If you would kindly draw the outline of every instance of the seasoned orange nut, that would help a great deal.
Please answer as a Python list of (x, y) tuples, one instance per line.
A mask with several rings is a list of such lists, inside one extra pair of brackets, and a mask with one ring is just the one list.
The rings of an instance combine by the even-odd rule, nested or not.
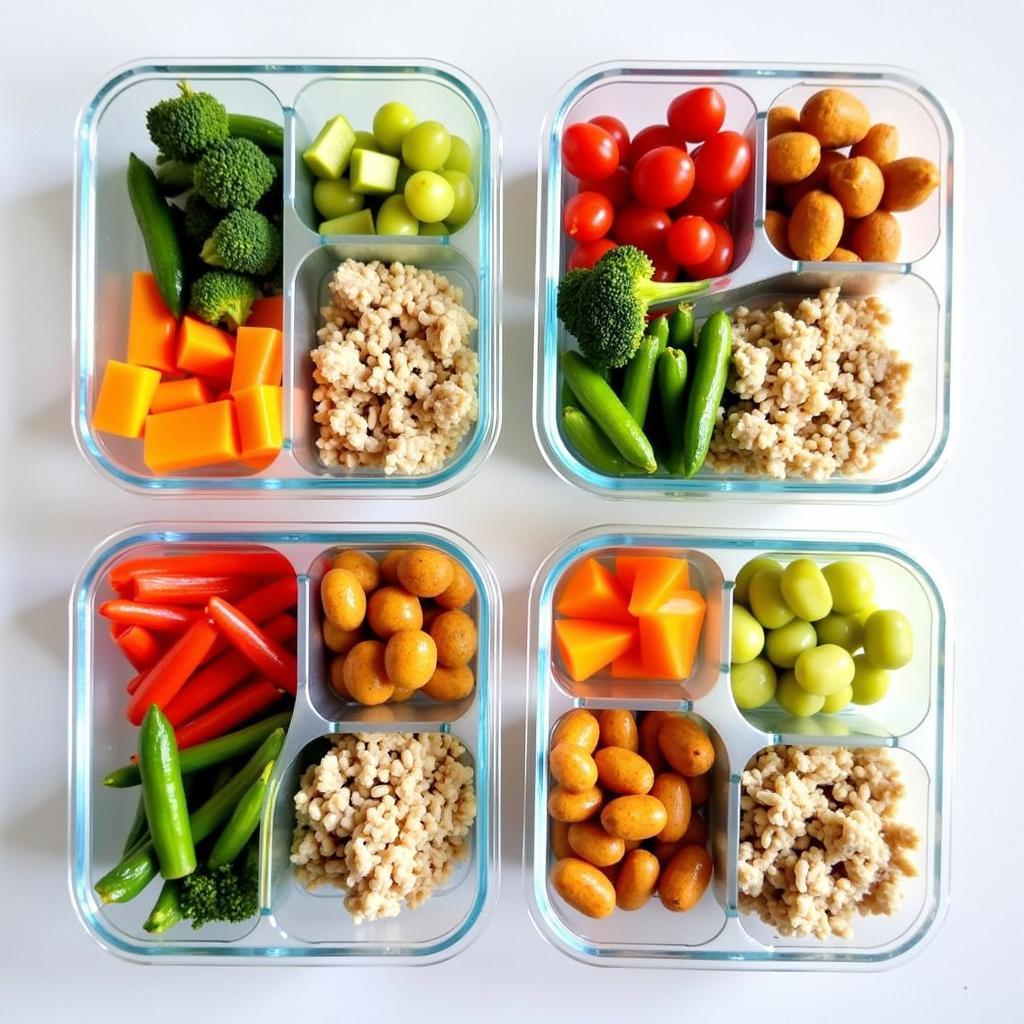
[(598, 772), (598, 780), (602, 788), (611, 792), (624, 795), (633, 794), (646, 794), (651, 788), (654, 781), (654, 773), (649, 763), (636, 753), (622, 747), (604, 747), (596, 751), (593, 758)]
[(792, 257), (792, 252), (789, 246), (787, 234), (788, 228), (788, 218), (780, 212), (775, 210), (766, 210), (764, 224), (766, 233), (773, 246), (784, 255)]
[(890, 162), (883, 170), (884, 180), (884, 192), (881, 202), (882, 208), (889, 211), (909, 211), (922, 204), (938, 186), (940, 179), (938, 169), (931, 161), (916, 157), (908, 157)]
[(665, 723), (658, 735), (659, 745), (667, 761), (677, 773), (689, 777), (701, 775), (710, 770), (715, 760), (714, 748), (709, 738), (695, 721), (685, 718), (676, 718)]
[(648, 763), (656, 774), (666, 769), (667, 763), (658, 743), (658, 736), (664, 723), (671, 718), (680, 716), (678, 712), (653, 711), (644, 713), (640, 719), (639, 732), (639, 753)]
[(790, 218), (787, 235), (791, 249), (799, 259), (807, 261), (822, 261), (827, 259), (838, 245), (842, 235), (844, 221), (842, 208), (838, 200), (822, 191), (813, 190), (798, 202)]
[(599, 869), (578, 858), (568, 857), (557, 862), (552, 869), (550, 880), (553, 888), (572, 908), (589, 917), (602, 918), (609, 916), (615, 910), (615, 889), (608, 877)]
[(608, 834), (599, 823), (590, 820), (569, 824), (568, 841), (575, 855), (597, 867), (608, 867), (619, 862), (625, 854), (625, 845), (623, 839)]
[(439, 663), (448, 667), (457, 667), (468, 664), (476, 654), (478, 642), (476, 626), (472, 618), (461, 610), (456, 609), (442, 612), (434, 621), (430, 628), (430, 634), (436, 644)]
[(329, 675), (331, 688), (339, 697), (345, 700), (351, 700), (353, 699), (346, 686), (344, 680), (344, 664), (346, 659), (345, 655), (340, 654), (331, 660)]
[(635, 716), (630, 710), (605, 709), (599, 712), (598, 716), (599, 728), (599, 741), (601, 746), (608, 746), (621, 747), (634, 752), (638, 751), (638, 733)]
[(412, 691), (423, 687), (433, 676), (437, 666), (437, 650), (432, 637), (420, 630), (399, 630), (388, 639), (385, 650), (385, 663), (387, 676), (395, 686)]
[(549, 820), (550, 830), (550, 848), (553, 856), (557, 861), (573, 855), (568, 839), (568, 832), (571, 824), (552, 818)]
[(665, 826), (656, 838), (663, 842), (675, 842), (681, 840), (689, 825), (692, 812), (692, 798), (686, 779), (674, 773), (662, 773), (655, 778), (650, 794), (661, 802), (666, 809), (667, 819)]
[(829, 173), (829, 187), (831, 192), (840, 203), (846, 217), (857, 218), (866, 216), (875, 210), (881, 200), (884, 184), (881, 170), (868, 157), (856, 157), (841, 161), (833, 166)]
[(379, 638), (384, 639), (401, 630), (418, 630), (422, 628), (423, 616), (421, 605), (417, 598), (399, 587), (385, 586), (371, 594), (367, 606), (367, 621), (370, 627)]
[(710, 771), (699, 775), (687, 778), (686, 780), (690, 793), (693, 806), (698, 807), (706, 803), (710, 797), (711, 775)]
[(836, 262), (859, 262), (860, 258), (857, 254), (848, 249), (838, 246), (829, 257), (829, 261)]
[(395, 548), (387, 552), (380, 564), (380, 568), (382, 580), (391, 585), (397, 585), (399, 581), (397, 570), (398, 563), (406, 552), (406, 549)]
[(559, 720), (552, 734), (551, 741), (552, 746), (564, 741), (580, 746), (589, 754), (593, 752), (599, 742), (600, 728), (597, 718), (590, 712), (582, 708), (576, 708), (563, 715)]
[(355, 576), (366, 593), (370, 593), (380, 585), (381, 575), (380, 566), (372, 556), (364, 552), (353, 549), (349, 549), (341, 552), (332, 560), (332, 569), (346, 569)]
[(883, 210), (877, 210), (856, 223), (851, 232), (850, 239), (850, 247), (864, 262), (896, 262), (900, 256), (901, 232), (897, 218), (890, 212)]
[(436, 602), (442, 609), (458, 609), (462, 608), (471, 601), (475, 594), (475, 586), (472, 578), (464, 566), (458, 561), (451, 559), (453, 574), (452, 581), (447, 588), (435, 597)]
[(833, 151), (826, 151), (821, 153), (821, 158), (817, 167), (813, 173), (797, 183), (786, 186), (782, 189), (782, 206), (791, 213), (802, 198), (810, 192), (817, 189), (827, 191), (830, 170), (836, 164), (843, 161), (845, 157), (840, 153)]
[(621, 909), (627, 911), (637, 910), (644, 906), (655, 892), (661, 868), (657, 857), (646, 849), (635, 849), (624, 855), (615, 885), (616, 905)]
[(361, 640), (367, 638), (364, 634), (362, 627), (350, 630), (339, 629), (325, 617), (322, 623), (322, 633), (325, 646), (331, 651), (337, 653), (346, 653)]
[(706, 819), (699, 813), (695, 811), (692, 815), (689, 826), (681, 841), (681, 845), (689, 845), (693, 844), (703, 846), (707, 844), (709, 837), (709, 828)]
[(423, 692), (435, 700), (442, 701), (453, 701), (462, 699), (471, 693), (475, 684), (475, 678), (471, 669), (467, 666), (461, 666), (454, 668), (438, 665), (433, 675), (423, 688)]
[(570, 792), (576, 793), (591, 789), (598, 783), (598, 769), (594, 759), (584, 748), (567, 741), (562, 741), (551, 749), (549, 757), (549, 768), (552, 775), (561, 786)]
[(365, 618), (367, 605), (366, 595), (356, 576), (350, 571), (343, 569), (330, 569), (324, 576), (321, 582), (321, 597), (324, 613), (328, 620), (340, 629), (353, 630), (359, 627)]
[(684, 912), (690, 910), (697, 904), (709, 885), (712, 874), (712, 862), (709, 852), (702, 846), (683, 846), (662, 870), (659, 881), (658, 891), (662, 904), (669, 910), (676, 912)]
[(883, 168), (898, 157), (898, 132), (895, 126), (883, 123), (879, 123), (871, 126), (864, 138), (852, 146), (850, 152), (850, 157), (857, 157), (862, 156), (871, 159), (878, 167)]
[(345, 657), (342, 677), (345, 688), (354, 700), (365, 705), (376, 705), (385, 703), (393, 694), (394, 688), (386, 673), (384, 644), (376, 640), (368, 640), (357, 644)]
[(821, 147), (817, 138), (806, 132), (793, 131), (780, 133), (769, 140), (767, 146), (767, 179), (769, 184), (783, 186), (801, 181), (815, 171), (821, 159)]
[(601, 825), (611, 834), (623, 839), (646, 840), (659, 834), (667, 822), (667, 814), (663, 805), (654, 797), (647, 795), (628, 795), (618, 797), (610, 801), (601, 811)]
[(820, 142), (822, 149), (838, 149), (861, 141), (866, 135), (871, 124), (869, 112), (863, 102), (847, 91), (835, 87), (818, 91), (806, 101), (800, 112), (800, 123), (801, 129), (814, 135)]
[(443, 553), (432, 548), (417, 548), (406, 551), (397, 564), (398, 579), (402, 586), (412, 594), (422, 598), (434, 598), (444, 592), (452, 583), (454, 576), (453, 562)]
[(779, 106), (769, 109), (767, 117), (767, 136), (769, 140), (776, 136), (785, 132), (799, 131), (799, 114), (794, 108), (786, 106)]
[(569, 823), (573, 823), (586, 820), (597, 813), (603, 801), (603, 796), (600, 790), (595, 787), (580, 793), (572, 793), (559, 785), (551, 790), (548, 800), (548, 812), (554, 819)]

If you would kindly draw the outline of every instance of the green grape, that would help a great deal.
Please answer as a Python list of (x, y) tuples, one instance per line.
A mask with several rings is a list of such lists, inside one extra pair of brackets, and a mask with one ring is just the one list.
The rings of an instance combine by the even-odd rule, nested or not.
[(785, 601), (781, 591), (782, 568), (776, 565), (761, 568), (754, 574), (748, 585), (748, 602), (750, 610), (758, 621), (767, 629), (777, 629), (793, 620), (794, 614)]
[(795, 678), (799, 685), (809, 693), (825, 697), (829, 696), (849, 685), (853, 681), (855, 669), (853, 658), (847, 651), (836, 645), (826, 644), (804, 652), (797, 658), (794, 668)]
[(401, 149), (403, 162), (414, 171), (437, 171), (442, 168), (450, 153), (451, 138), (446, 128), (438, 121), (424, 121), (411, 128), (402, 139)]
[(731, 659), (734, 665), (748, 663), (757, 657), (764, 647), (765, 637), (763, 628), (745, 607), (734, 605), (732, 618)]
[(775, 701), (787, 712), (801, 718), (811, 716), (820, 711), (824, 703), (824, 697), (806, 692), (797, 684), (793, 671), (786, 671), (779, 678), (775, 692)]
[(373, 135), (381, 151), (394, 156), (401, 152), (403, 136), (416, 125), (416, 116), (408, 106), (398, 102), (389, 102), (380, 107), (373, 118)]
[(468, 175), (472, 175), (472, 153), (468, 143), (458, 135), (450, 135), (450, 153), (444, 165), (445, 170), (457, 171)]
[(870, 571), (860, 563), (850, 560), (842, 560), (829, 564), (824, 568), (823, 573), (831, 593), (833, 606), (836, 611), (845, 614), (852, 614), (859, 611), (872, 601), (874, 583)]
[(420, 223), (419, 234), (422, 236), (448, 236), (451, 232), (447, 225), (444, 221), (429, 223)]
[(776, 674), (772, 665), (765, 658), (756, 658), (750, 662), (732, 665), (730, 671), (732, 693), (738, 709), (754, 709), (762, 706), (770, 701), (774, 695), (776, 687)]
[(376, 231), (378, 235), (391, 235), (414, 236), (419, 233), (419, 222), (411, 213), (401, 195), (392, 195), (383, 201), (376, 215)]
[(853, 615), (860, 623), (862, 627), (866, 624), (867, 620), (875, 611), (879, 610), (878, 605), (874, 603), (871, 603)]
[(379, 152), (380, 148), (372, 132), (364, 131), (355, 131), (355, 141), (353, 147), (366, 150)]
[(313, 190), (314, 205), (323, 218), (330, 219), (356, 212), (362, 209), (365, 203), (365, 197), (352, 191), (350, 182), (345, 178), (335, 180), (323, 179), (317, 181)]
[(781, 571), (781, 564), (774, 559), (764, 556), (758, 556), (746, 563), (739, 571), (736, 577), (734, 589), (734, 600), (744, 605), (749, 605), (749, 598), (748, 594), (750, 580), (761, 568), (774, 567)]
[(859, 654), (854, 657), (855, 672), (852, 684), (852, 695), (851, 700), (857, 705), (869, 705), (877, 702), (884, 698), (888, 691), (890, 678), (887, 670), (874, 666), (865, 654)]
[(821, 709), (823, 713), (832, 714), (842, 711), (852, 700), (854, 691), (851, 684), (825, 698), (824, 703)]
[(452, 187), (456, 201), (447, 220), (453, 231), (457, 230), (469, 221), (475, 211), (476, 203), (476, 192), (472, 181), (465, 173), (445, 169), (440, 174)]
[(783, 572), (780, 584), (783, 596), (787, 604), (798, 617), (811, 622), (824, 618), (832, 609), (832, 597), (827, 583), (819, 567), (808, 558), (799, 558), (789, 563)]
[(877, 610), (869, 617), (864, 628), (864, 649), (867, 656), (876, 667), (887, 669), (899, 669), (906, 665), (913, 656), (914, 640), (912, 627), (907, 617), (898, 611), (890, 610)]
[(776, 667), (785, 669), (793, 668), (800, 654), (815, 647), (818, 643), (814, 627), (807, 621), (800, 619), (795, 619), (781, 627), (769, 631), (765, 644), (765, 650), (768, 658)]
[(410, 211), (421, 221), (432, 223), (445, 220), (454, 206), (455, 198), (451, 185), (440, 175), (430, 171), (418, 171), (412, 175), (406, 185), (404, 192), (405, 201)]
[(843, 648), (851, 653), (855, 653), (863, 644), (863, 625), (856, 616), (833, 612), (814, 624), (819, 644), (834, 644)]

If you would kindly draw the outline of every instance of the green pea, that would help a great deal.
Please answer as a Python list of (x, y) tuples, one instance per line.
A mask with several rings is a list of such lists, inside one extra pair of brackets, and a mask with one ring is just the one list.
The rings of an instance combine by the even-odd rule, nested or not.
[(851, 703), (853, 696), (853, 688), (851, 684), (825, 698), (824, 703), (821, 709), (823, 713), (833, 714), (841, 711)]
[(791, 610), (800, 618), (810, 621), (816, 621), (825, 617), (832, 609), (832, 598), (829, 586), (819, 567), (808, 558), (799, 558), (789, 563), (783, 572), (780, 583), (782, 594)]
[(776, 565), (759, 569), (750, 580), (748, 589), (749, 607), (756, 619), (767, 629), (777, 629), (793, 620), (794, 614), (783, 597), (780, 584), (783, 570)]
[(851, 614), (859, 611), (871, 602), (874, 590), (874, 583), (869, 570), (860, 563), (850, 560), (843, 560), (828, 564), (822, 572), (831, 592), (833, 608), (842, 614)]
[(803, 652), (797, 659), (794, 668), (796, 681), (806, 692), (826, 697), (850, 685), (854, 678), (855, 668), (853, 659), (849, 652), (836, 645), (826, 644)]
[(912, 659), (914, 646), (913, 630), (908, 618), (902, 613), (892, 610), (880, 610), (873, 613), (868, 619), (864, 628), (864, 646), (865, 654), (876, 667), (887, 669), (900, 669)]
[(772, 665), (765, 658), (756, 658), (749, 662), (732, 665), (730, 671), (732, 692), (737, 706), (741, 709), (755, 709), (769, 702), (775, 694), (776, 686), (776, 674)]
[(793, 668), (799, 655), (817, 646), (817, 636), (813, 625), (801, 619), (795, 619), (782, 627), (769, 631), (765, 645), (768, 658), (777, 667), (786, 669)]
[(845, 615), (833, 611), (826, 617), (816, 622), (814, 626), (819, 644), (834, 644), (843, 648), (852, 654), (863, 645), (863, 625), (856, 615)]
[(732, 619), (731, 652), (731, 660), (733, 664), (744, 664), (750, 662), (758, 656), (764, 648), (765, 636), (763, 628), (745, 607), (734, 605)]
[(854, 657), (855, 672), (852, 684), (852, 702), (859, 705), (868, 705), (876, 703), (885, 697), (888, 691), (890, 678), (887, 669), (876, 667), (865, 654), (859, 654)]
[(758, 556), (746, 563), (739, 571), (736, 577), (734, 589), (734, 600), (740, 604), (747, 605), (749, 601), (748, 592), (749, 584), (753, 576), (762, 568), (771, 567), (778, 568), (781, 572), (781, 566), (779, 562), (767, 556)]
[(824, 703), (824, 697), (809, 693), (802, 688), (797, 682), (793, 671), (787, 671), (779, 678), (775, 693), (775, 701), (787, 712), (798, 717), (809, 717), (820, 711)]

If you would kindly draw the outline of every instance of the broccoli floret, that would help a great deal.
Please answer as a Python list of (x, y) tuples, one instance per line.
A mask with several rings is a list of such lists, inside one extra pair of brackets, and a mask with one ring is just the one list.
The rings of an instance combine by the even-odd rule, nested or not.
[(258, 288), (249, 278), (232, 272), (219, 270), (206, 272), (193, 283), (189, 303), (189, 310), (201, 319), (213, 325), (224, 324), (229, 330), (234, 330), (248, 319), (253, 303), (258, 296)]
[(206, 263), (238, 272), (259, 275), (268, 274), (277, 264), (281, 251), (281, 235), (264, 215), (254, 210), (245, 209), (231, 212), (219, 222), (203, 246), (200, 255)]
[(209, 923), (220, 922), (238, 923), (258, 914), (258, 856), (256, 842), (250, 842), (244, 851), (234, 862), (211, 869), (200, 867), (182, 880), (179, 902), (181, 915), (190, 921), (195, 930)]
[(211, 94), (193, 91), (186, 81), (179, 84), (181, 95), (158, 103), (146, 113), (146, 123), (150, 137), (162, 153), (171, 158), (184, 161), (195, 160), (208, 146), (229, 138), (227, 109)]
[(661, 283), (652, 281), (653, 264), (643, 251), (633, 246), (623, 245), (610, 250), (590, 269), (573, 270), (559, 284), (557, 312), (566, 329), (576, 337), (580, 349), (600, 370), (624, 366), (634, 354), (645, 331), (647, 310), (653, 305), (673, 302), (708, 287), (708, 282), (675, 282)]
[(194, 190), (188, 196), (184, 209), (184, 228), (187, 238), (197, 247), (201, 246), (212, 233), (223, 216), (223, 211), (213, 207)]
[(211, 205), (223, 209), (252, 208), (269, 189), (277, 176), (275, 165), (254, 142), (241, 138), (230, 138), (214, 144), (206, 150), (195, 166), (194, 175), (195, 188)]

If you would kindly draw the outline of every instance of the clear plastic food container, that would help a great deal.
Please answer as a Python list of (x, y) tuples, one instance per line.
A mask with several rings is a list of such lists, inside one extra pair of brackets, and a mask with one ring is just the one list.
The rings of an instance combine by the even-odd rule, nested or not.
[[(101, 946), (130, 960), (163, 962), (336, 962), (426, 964), (454, 957), (475, 938), (496, 898), (499, 874), (498, 822), (499, 700), (501, 597), (498, 581), (483, 555), (462, 538), (434, 526), (388, 525), (144, 525), (118, 533), (99, 546), (76, 582), (71, 600), (71, 663), (69, 859), (72, 903), (85, 928)], [(127, 558), (201, 551), (210, 548), (278, 551), (291, 563), (298, 577), (298, 691), (283, 750), (273, 774), (260, 833), (260, 916), (238, 925), (216, 924), (195, 931), (184, 921), (161, 935), (148, 935), (141, 927), (159, 887), (152, 885), (131, 903), (101, 905), (92, 885), (119, 860), (138, 791), (105, 787), (100, 780), (132, 754), (136, 732), (124, 715), (125, 667), (96, 606), (113, 595), (106, 578), (110, 568)], [(403, 909), (397, 917), (355, 925), (342, 904), (343, 891), (326, 886), (309, 893), (296, 880), (289, 857), (295, 818), (293, 799), (301, 772), (320, 757), (322, 740), (341, 733), (384, 731), (452, 733), (463, 745), (475, 773), (477, 812), (466, 858), (458, 861), (450, 879), (416, 910)], [(480, 638), (473, 695), (451, 705), (420, 698), (401, 704), (365, 707), (341, 701), (330, 688), (320, 629), (319, 581), (333, 552), (347, 546), (375, 553), (412, 545), (434, 546), (461, 561), (474, 579), (477, 595), (469, 609), (477, 621)]]
[[(530, 605), (530, 684), (526, 770), (525, 873), (529, 911), (539, 932), (559, 950), (580, 961), (607, 966), (667, 966), (736, 969), (878, 969), (908, 958), (933, 936), (943, 918), (949, 896), (950, 772), (952, 648), (946, 601), (931, 572), (918, 557), (882, 538), (831, 533), (801, 535), (763, 531), (714, 531), (619, 526), (598, 528), (572, 536), (543, 563), (533, 581)], [(548, 737), (562, 713), (574, 707), (690, 711), (706, 729), (715, 748), (708, 818), (714, 872), (709, 889), (695, 908), (683, 914), (667, 912), (655, 896), (643, 909), (593, 920), (570, 908), (550, 887)], [(885, 748), (897, 764), (907, 790), (896, 819), (914, 827), (921, 840), (914, 857), (919, 876), (903, 880), (903, 903), (895, 916), (854, 916), (852, 939), (787, 938), (739, 907), (737, 874), (741, 773), (753, 755), (774, 744)], [(822, 565), (838, 557), (854, 557), (870, 567), (881, 605), (900, 609), (910, 618), (916, 638), (913, 661), (894, 676), (888, 696), (876, 705), (797, 720), (780, 709), (740, 712), (732, 697), (729, 674), (732, 595), (737, 570), (755, 555), (775, 555), (784, 562), (803, 555)], [(551, 642), (554, 598), (566, 571), (584, 557), (603, 558), (617, 554), (663, 554), (688, 559), (692, 585), (706, 595), (707, 615), (693, 672), (685, 683), (623, 680), (600, 674), (581, 684), (572, 682), (560, 667)]]
[[(76, 137), (73, 425), (80, 449), (100, 473), (127, 489), (147, 493), (242, 494), (254, 491), (330, 495), (430, 496), (446, 492), (474, 475), (495, 445), (500, 421), (500, 361), (501, 193), (500, 134), (494, 109), (484, 91), (461, 71), (438, 62), (301, 62), (250, 63), (196, 60), (178, 64), (132, 64), (113, 73), (81, 111)], [(143, 463), (141, 441), (94, 432), (91, 417), (105, 361), (125, 358), (132, 270), (148, 270), (146, 253), (125, 186), (125, 169), (132, 150), (152, 164), (157, 152), (146, 134), (145, 113), (157, 102), (174, 94), (181, 78), (217, 96), (230, 111), (262, 117), (283, 124), (284, 445), (277, 459), (258, 471), (241, 464), (157, 476)], [(329, 277), (340, 261), (347, 258), (397, 260), (442, 273), (463, 290), (463, 302), (479, 323), (469, 339), (479, 358), (478, 419), (440, 470), (417, 476), (323, 467), (316, 456), (317, 425), (313, 422), (311, 349), (315, 347)], [(390, 99), (407, 103), (421, 119), (437, 119), (470, 143), (478, 202), (471, 222), (450, 237), (321, 236), (312, 202), (312, 179), (300, 156), (329, 118), (343, 112), (357, 129), (369, 129), (375, 110)]]
[[(651, 497), (724, 493), (738, 497), (802, 500), (857, 500), (903, 493), (931, 479), (941, 469), (952, 429), (953, 352), (958, 311), (953, 293), (958, 257), (956, 238), (962, 152), (955, 118), (929, 87), (904, 70), (858, 66), (810, 68), (779, 65), (707, 65), (691, 63), (640, 62), (597, 65), (578, 74), (559, 92), (543, 126), (540, 145), (535, 380), (535, 431), (542, 452), (555, 473), (570, 483), (610, 497)], [(782, 480), (705, 468), (689, 480), (660, 471), (650, 476), (613, 476), (600, 473), (581, 461), (563, 435), (560, 423), (561, 373), (557, 364), (560, 353), (576, 345), (556, 316), (556, 292), (571, 248), (562, 227), (562, 209), (577, 183), (563, 168), (560, 141), (567, 125), (607, 113), (623, 120), (632, 134), (646, 124), (664, 123), (667, 106), (677, 94), (698, 86), (714, 86), (727, 102), (724, 128), (744, 134), (753, 147), (753, 170), (735, 197), (732, 225), (736, 255), (730, 273), (712, 280), (709, 292), (693, 297), (698, 320), (719, 308), (764, 307), (778, 300), (815, 296), (822, 288), (838, 285), (847, 296), (879, 295), (891, 310), (888, 341), (912, 367), (900, 437), (890, 442), (870, 472), (818, 481), (792, 477)], [(898, 215), (903, 238), (900, 263), (815, 263), (789, 259), (774, 248), (765, 232), (767, 113), (775, 105), (799, 108), (812, 93), (827, 87), (846, 88), (866, 102), (873, 122), (892, 122), (900, 133), (900, 154), (926, 157), (940, 169), (940, 188), (918, 209)]]

